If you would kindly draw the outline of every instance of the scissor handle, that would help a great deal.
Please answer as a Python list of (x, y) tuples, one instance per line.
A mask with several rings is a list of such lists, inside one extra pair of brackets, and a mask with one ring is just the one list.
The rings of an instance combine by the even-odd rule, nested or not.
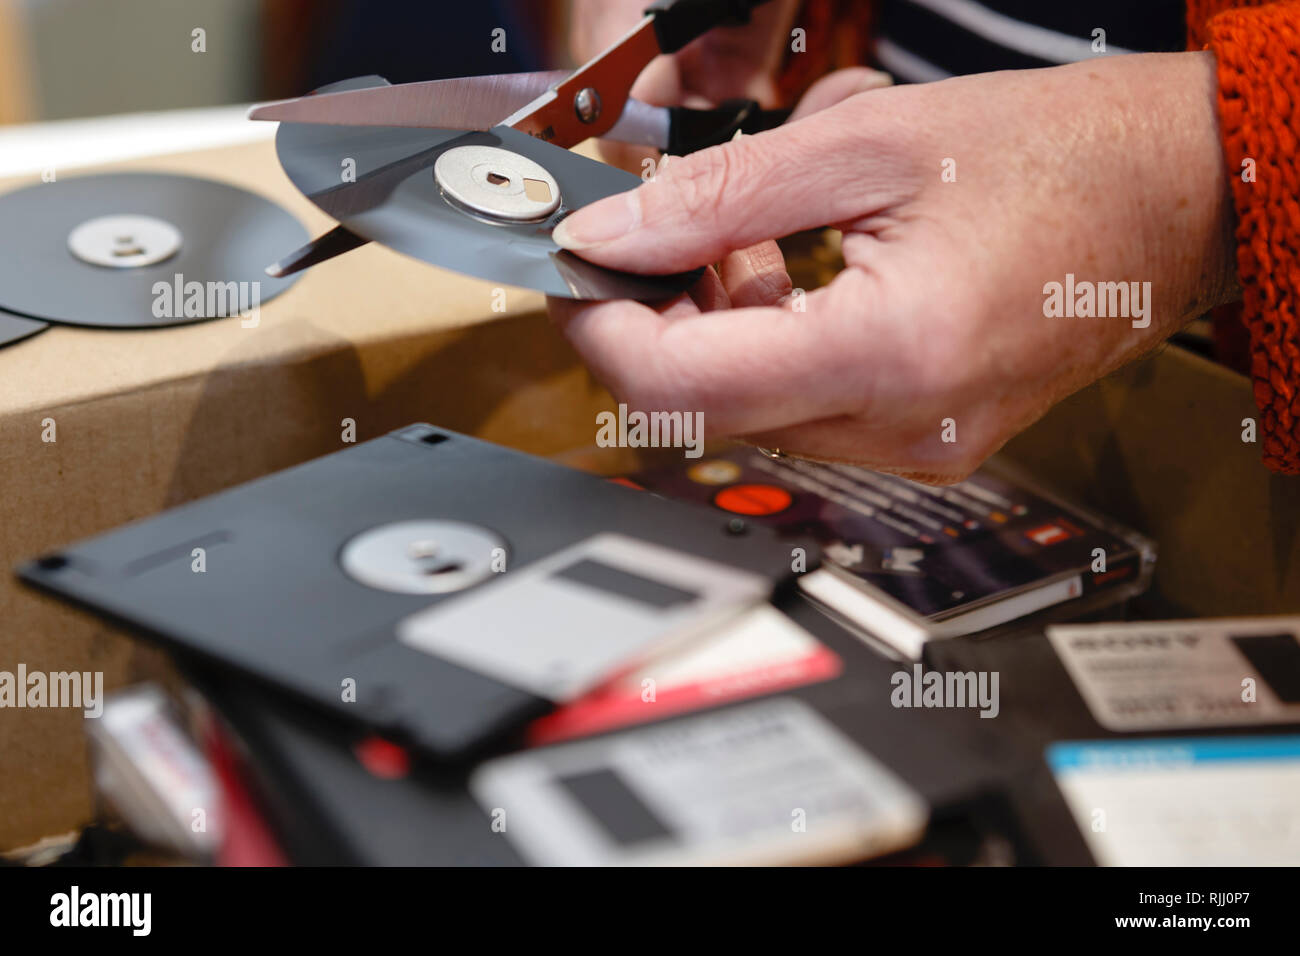
[(715, 109), (698, 109), (686, 107), (670, 107), (669, 140), (666, 152), (672, 155), (683, 155), (730, 141), (737, 133), (754, 134), (779, 126), (789, 118), (791, 110), (764, 110), (756, 101), (739, 99), (726, 101)]
[(674, 53), (714, 27), (746, 24), (749, 20), (751, 11), (768, 0), (656, 0), (644, 13), (654, 17), (654, 29), (660, 49), (663, 53)]

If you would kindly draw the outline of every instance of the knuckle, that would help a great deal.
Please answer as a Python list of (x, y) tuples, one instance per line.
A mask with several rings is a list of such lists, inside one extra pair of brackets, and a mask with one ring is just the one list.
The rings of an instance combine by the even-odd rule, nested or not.
[(677, 214), (688, 220), (710, 219), (716, 215), (723, 197), (731, 195), (730, 191), (739, 180), (737, 167), (739, 161), (728, 144), (707, 149), (685, 158), (669, 170)]
[(794, 288), (792, 279), (787, 269), (783, 253), (775, 242), (766, 242), (750, 248), (745, 253), (753, 280), (757, 286), (756, 290), (758, 301), (765, 303), (782, 301), (792, 293)]

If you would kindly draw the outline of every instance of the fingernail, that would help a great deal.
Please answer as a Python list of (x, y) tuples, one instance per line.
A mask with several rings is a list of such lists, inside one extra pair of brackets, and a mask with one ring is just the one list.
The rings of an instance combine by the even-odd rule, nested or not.
[(641, 223), (641, 204), (638, 190), (634, 189), (619, 195), (610, 197), (578, 210), (560, 222), (552, 232), (552, 239), (563, 248), (571, 250), (581, 250), (617, 239), (633, 231)]

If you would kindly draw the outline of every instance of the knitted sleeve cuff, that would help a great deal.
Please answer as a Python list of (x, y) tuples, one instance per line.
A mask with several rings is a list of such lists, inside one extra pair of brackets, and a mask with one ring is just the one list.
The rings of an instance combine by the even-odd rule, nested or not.
[(1264, 464), (1285, 474), (1300, 474), (1300, 238), (1300, 161), (1296, 152), (1300, 133), (1300, 0), (1291, 0), (1220, 11), (1224, 3), (1189, 0), (1189, 45), (1208, 47), (1217, 55), (1220, 117), (1225, 158), (1232, 180), (1234, 204), (1238, 222), (1236, 233), (1239, 278), (1243, 292), (1242, 317), (1250, 332), (1250, 366), (1258, 408)]

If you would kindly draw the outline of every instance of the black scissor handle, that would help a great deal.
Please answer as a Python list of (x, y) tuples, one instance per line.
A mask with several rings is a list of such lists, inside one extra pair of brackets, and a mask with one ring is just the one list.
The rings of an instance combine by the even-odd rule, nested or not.
[(754, 100), (728, 100), (715, 109), (695, 109), (687, 107), (669, 107), (670, 118), (667, 153), (674, 155), (683, 155), (729, 141), (738, 133), (753, 134), (779, 126), (789, 118), (790, 110), (764, 110)]
[(654, 17), (654, 29), (660, 50), (664, 53), (674, 53), (714, 27), (746, 24), (752, 10), (768, 0), (656, 0), (644, 13)]

